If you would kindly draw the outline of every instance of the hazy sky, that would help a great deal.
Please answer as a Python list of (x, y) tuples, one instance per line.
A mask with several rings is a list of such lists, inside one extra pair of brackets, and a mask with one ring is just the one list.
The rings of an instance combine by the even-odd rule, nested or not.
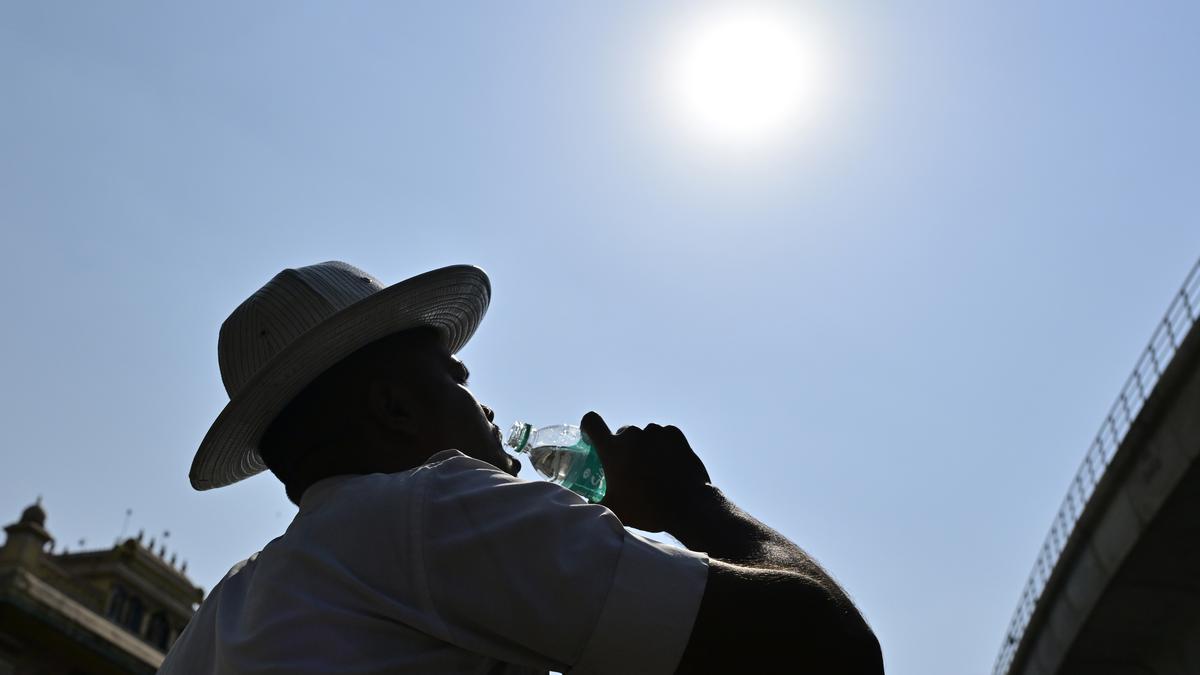
[(0, 338), (0, 521), (9, 522), (40, 494), (60, 546), (110, 546), (132, 508), (130, 532), (163, 533), (204, 589), (284, 529), (295, 511), (269, 474), (211, 493), (192, 492), (186, 476), (195, 447), (227, 400), (216, 363), (217, 328), (232, 309), (280, 269), (339, 258), (390, 283), (447, 263), (477, 263), (491, 274), (495, 301), (465, 352), (476, 394), (496, 409), (499, 422), (568, 423), (595, 408), (615, 425), (656, 421), (681, 426), (726, 494), (816, 556), (849, 591), (882, 641), (889, 674), (950, 675), (988, 672), (1037, 549), (1080, 459), (1156, 323), (1200, 251), (1199, 4), (1192, 2), (817, 2), (794, 6), (823, 39), (822, 92), (810, 118), (753, 152), (707, 144), (685, 131), (660, 71), (678, 31), (709, 5), (665, 2), (417, 3), (74, 3), (0, 2), (0, 275), (7, 317)]

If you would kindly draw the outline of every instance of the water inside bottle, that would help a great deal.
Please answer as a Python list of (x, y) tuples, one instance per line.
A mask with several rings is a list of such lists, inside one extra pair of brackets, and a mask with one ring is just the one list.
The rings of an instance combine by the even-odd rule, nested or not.
[(563, 483), (571, 477), (582, 454), (579, 450), (570, 447), (548, 446), (541, 446), (528, 449), (533, 468), (550, 480), (557, 483)]
[(588, 447), (538, 446), (528, 450), (534, 469), (550, 480), (585, 497), (589, 502), (597, 503), (602, 500), (606, 490), (606, 483), (598, 455)]

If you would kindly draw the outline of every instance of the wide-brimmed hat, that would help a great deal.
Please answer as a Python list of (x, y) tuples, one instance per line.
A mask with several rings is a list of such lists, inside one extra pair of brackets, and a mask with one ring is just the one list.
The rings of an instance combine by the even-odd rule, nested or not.
[(333, 261), (282, 271), (235, 309), (219, 330), (218, 355), (221, 376), (230, 399), (198, 447), (190, 472), (191, 485), (199, 491), (228, 485), (265, 470), (257, 444), (273, 420), (296, 395), (325, 370), (366, 345), (391, 334), (416, 327), (432, 327), (438, 331), (451, 354), (465, 346), (485, 314), (490, 300), (490, 282), (483, 270), (466, 264), (442, 268), (385, 287), (374, 277), (344, 262)]

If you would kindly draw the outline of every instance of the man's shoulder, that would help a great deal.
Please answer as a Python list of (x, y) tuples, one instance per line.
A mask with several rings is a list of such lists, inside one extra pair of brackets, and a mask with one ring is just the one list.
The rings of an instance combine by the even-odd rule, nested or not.
[(424, 474), (430, 480), (443, 484), (447, 482), (487, 485), (518, 483), (527, 483), (528, 481), (515, 477), (508, 473), (485, 461), (467, 455), (456, 449), (449, 449), (434, 454), (423, 464), (411, 471), (420, 474)]
[(415, 470), (428, 469), (441, 469), (478, 468), (503, 473), (500, 469), (488, 463), (468, 455), (457, 449), (448, 449), (433, 454), (420, 466)]
[(388, 502), (397, 497), (404, 498), (424, 492), (431, 483), (435, 483), (437, 491), (444, 491), (455, 485), (460, 489), (526, 481), (516, 478), (488, 463), (469, 456), (456, 449), (447, 449), (434, 454), (422, 464), (407, 470), (393, 473), (347, 474), (329, 477), (313, 484), (303, 495), (300, 513), (309, 513), (324, 509), (326, 504), (336, 503), (344, 506), (351, 503), (363, 507), (374, 501), (372, 495)]

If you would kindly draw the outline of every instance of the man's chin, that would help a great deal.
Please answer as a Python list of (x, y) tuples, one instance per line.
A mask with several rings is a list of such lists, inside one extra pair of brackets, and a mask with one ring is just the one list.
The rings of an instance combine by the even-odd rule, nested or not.
[(503, 469), (512, 476), (516, 477), (521, 469), (521, 465), (520, 461), (513, 457), (506, 455), (505, 457), (508, 463), (508, 467)]
[(494, 452), (480, 453), (463, 453), (490, 464), (500, 470), (513, 476), (517, 476), (522, 466), (519, 460), (500, 449), (496, 449)]

